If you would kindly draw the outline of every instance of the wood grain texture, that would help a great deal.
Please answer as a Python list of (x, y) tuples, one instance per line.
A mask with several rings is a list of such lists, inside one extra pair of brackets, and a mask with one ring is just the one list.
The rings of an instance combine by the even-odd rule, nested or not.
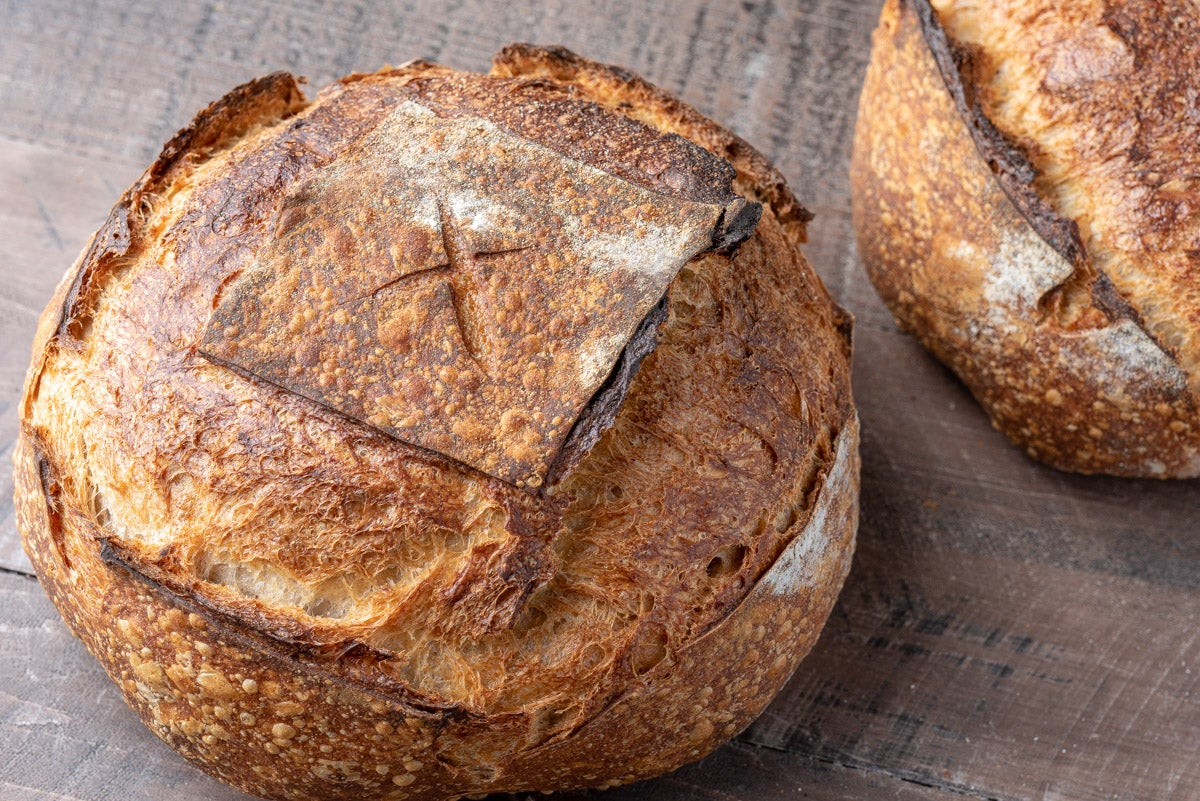
[(185, 765), (135, 721), (94, 661), (68, 633), (28, 573), (12, 522), (10, 456), (17, 396), (35, 320), (56, 282), (126, 184), (195, 110), (243, 79), (280, 67), (309, 75), (312, 89), (345, 72), (425, 55), (459, 67), (483, 68), (499, 45), (514, 40), (556, 42), (639, 71), (735, 129), (776, 161), (801, 199), (817, 213), (806, 252), (836, 297), (857, 315), (855, 387), (863, 423), (863, 510), (859, 553), (840, 605), (817, 648), (774, 704), (738, 741), (667, 778), (605, 793), (562, 797), (621, 799), (1185, 799), (1200, 797), (1200, 643), (1200, 482), (1159, 483), (1069, 476), (1035, 464), (1002, 440), (958, 383), (895, 327), (867, 284), (853, 246), (846, 175), (856, 99), (880, 2), (845, 0), (659, 4), (626, 0), (586, 9), (570, 3), (406, 2), (379, 7), (357, 0), (336, 6), (314, 2), (169, 3), (0, 0), (0, 305), (0, 619), (6, 647), (0, 662), (0, 797), (7, 799), (243, 799)]
[[(744, 737), (745, 741), (777, 749), (806, 753), (841, 764), (890, 768), (897, 775), (947, 786), (969, 795), (1003, 798), (1056, 797), (1075, 799), (1131, 799), (1191, 799), (1200, 783), (1200, 709), (1192, 698), (1200, 696), (1200, 639), (1194, 629), (1181, 631), (1180, 620), (1196, 620), (1200, 604), (1194, 592), (1152, 586), (1137, 580), (1093, 573), (1084, 581), (1077, 572), (1030, 562), (1016, 569), (1009, 559), (942, 552), (939, 560), (871, 540), (860, 552), (857, 575), (816, 656)], [(805, 709), (803, 723), (793, 717), (796, 709)], [(982, 582), (988, 576), (1003, 576), (1003, 582)]]

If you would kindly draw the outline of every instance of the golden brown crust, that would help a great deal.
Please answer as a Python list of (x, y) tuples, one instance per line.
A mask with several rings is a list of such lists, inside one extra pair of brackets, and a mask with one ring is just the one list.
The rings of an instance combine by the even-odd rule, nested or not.
[(1200, 15), (1185, 13), (1154, 0), (1134, 0), (1116, 5), (1098, 0), (1083, 0), (1066, 7), (1044, 0), (1025, 2), (1004, 0), (981, 7), (956, 0), (938, 0), (938, 20), (977, 54), (971, 70), (959, 70), (988, 117), (1027, 154), (1036, 171), (1036, 190), (1077, 225), (1092, 260), (1136, 310), (1147, 330), (1192, 378), (1193, 394), (1200, 388), (1200, 302), (1196, 270), (1200, 240), (1200, 216), (1194, 212), (1200, 197), (1200, 124), (1191, 101), (1200, 90), (1200, 68), (1195, 59), (1179, 57), (1200, 42)]
[(1139, 313), (1092, 261), (1072, 221), (1062, 218), (1036, 189), (1036, 173), (1022, 152), (994, 127), (960, 76), (971, 71), (973, 54), (949, 41), (926, 0), (888, 2), (875, 35), (873, 56), (862, 95), (852, 167), (854, 216), (861, 256), (878, 291), (900, 323), (959, 375), (1002, 432), (1033, 456), (1065, 470), (1133, 476), (1177, 477), (1200, 475), (1200, 429), (1195, 424), (1198, 409), (1186, 372), (1146, 329)]
[[(857, 514), (857, 428), (849, 390), (848, 323), (797, 251), (801, 209), (759, 156), (720, 128), (639, 81), (618, 82), (613, 69), (575, 58), (562, 91), (607, 113), (627, 103), (629, 120), (677, 134), (720, 155), (733, 147), (736, 191), (767, 201), (759, 224), (736, 252), (711, 251), (690, 259), (669, 284), (656, 347), (646, 349), (607, 428), (550, 493), (532, 493), (359, 423), (306, 398), (216, 364), (199, 353), (209, 319), (259, 246), (289, 185), (333, 163), (379, 125), (412, 77), (449, 74), (427, 64), (348, 79), (302, 107), (286, 92), (250, 92), (238, 124), (194, 153), (185, 146), (142, 178), (140, 198), (113, 211), (126, 245), (76, 266), (88, 318), (71, 333), (58, 324), (66, 288), (44, 317), (30, 375), (16, 462), (19, 515), (27, 549), (49, 595), (150, 727), (197, 765), (253, 793), (278, 798), (450, 798), (469, 793), (609, 785), (660, 773), (706, 753), (753, 719), (812, 645), (848, 569)], [(542, 65), (565, 56), (527, 48), (503, 61), (505, 78), (545, 92)]]
[[(273, 223), (262, 232), (241, 275), (231, 278), (210, 320), (201, 348), (204, 355), (475, 469), (533, 491), (546, 485), (552, 463), (565, 476), (571, 463), (557, 458), (574, 424), (610, 373), (623, 379), (613, 387), (618, 406), (635, 371), (611, 369), (678, 269), (699, 252), (735, 244), (731, 233), (749, 206), (729, 188), (734, 173), (729, 164), (676, 135), (668, 136), (540, 83), (478, 76), (411, 73), (400, 85), (375, 82), (394, 105), (339, 151), (322, 123), (307, 117), (295, 123), (330, 156), (324, 168), (294, 175), (282, 197), (248, 195), (236, 213), (263, 216), (262, 205), (272, 207)], [(232, 169), (248, 174), (226, 178), (254, 184), (274, 157), (246, 160)]]

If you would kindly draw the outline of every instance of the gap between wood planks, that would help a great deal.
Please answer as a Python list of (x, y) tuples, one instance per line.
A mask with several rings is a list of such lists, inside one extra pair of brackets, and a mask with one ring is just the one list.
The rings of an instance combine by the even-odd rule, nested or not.
[(37, 577), (32, 573), (26, 572), (3, 566), (0, 566), (0, 575), (10, 575), (30, 580), (37, 581)]
[(750, 739), (743, 739), (744, 735), (740, 735), (734, 739), (737, 744), (760, 748), (793, 756), (800, 756), (838, 768), (879, 776), (905, 783), (982, 801), (1010, 801), (1004, 797), (987, 794), (972, 788), (952, 783), (940, 783), (928, 778), (920, 778), (904, 771), (890, 770), (884, 767), (863, 762), (840, 760), (818, 754), (790, 750), (765, 743), (760, 743)]

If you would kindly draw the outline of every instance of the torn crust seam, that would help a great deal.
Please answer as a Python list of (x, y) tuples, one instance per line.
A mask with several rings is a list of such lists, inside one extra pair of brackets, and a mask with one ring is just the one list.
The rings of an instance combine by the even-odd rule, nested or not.
[(989, 167), (1001, 190), (1015, 209), (1029, 224), (1033, 231), (1071, 266), (1072, 271), (1061, 283), (1046, 290), (1037, 302), (1037, 308), (1044, 314), (1052, 313), (1050, 299), (1058, 293), (1071, 293), (1073, 287), (1087, 288), (1091, 305), (1109, 317), (1114, 323), (1123, 319), (1132, 321), (1155, 346), (1178, 364), (1177, 354), (1157, 338), (1146, 325), (1139, 310), (1117, 289), (1109, 277), (1092, 262), (1075, 222), (1062, 216), (1033, 186), (1037, 171), (1024, 152), (1001, 132), (968, 93), (969, 87), (962, 74), (970, 65), (971, 53), (951, 40), (929, 0), (900, 0), (913, 4), (926, 45), (980, 157)]

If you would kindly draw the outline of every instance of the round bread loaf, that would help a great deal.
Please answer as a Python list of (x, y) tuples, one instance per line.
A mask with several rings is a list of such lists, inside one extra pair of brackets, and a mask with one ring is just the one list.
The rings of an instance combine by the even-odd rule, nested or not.
[(306, 103), (291, 75), (274, 74), (242, 86), (201, 113), (126, 194), (61, 285), (40, 323), (22, 407), (16, 470), (18, 516), (28, 552), (49, 595), (149, 728), (200, 768), (253, 794), (280, 799), (444, 799), (489, 792), (611, 786), (658, 774), (704, 755), (747, 725), (781, 687), (817, 638), (848, 570), (857, 518), (857, 423), (849, 387), (849, 324), (799, 252), (808, 217), (777, 172), (743, 141), (634, 75), (554, 49), (510, 46), (486, 76), (421, 63), (346, 78)]
[(962, 379), (1001, 431), (1035, 458), (1067, 471), (1150, 477), (1200, 476), (1200, 116), (1196, 114), (1200, 64), (1188, 57), (1200, 44), (1200, 16), (1156, 2), (1103, 3), (1008, 0), (987, 3), (941, 0), (890, 0), (883, 12), (860, 105), (852, 170), (854, 214), (861, 256), (875, 286), (898, 321)]

